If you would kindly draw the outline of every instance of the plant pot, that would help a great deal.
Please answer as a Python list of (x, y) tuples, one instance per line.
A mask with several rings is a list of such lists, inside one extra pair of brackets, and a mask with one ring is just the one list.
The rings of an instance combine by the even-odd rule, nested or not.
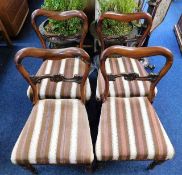
[[(132, 26), (132, 30), (129, 34), (120, 36), (114, 35), (116, 36), (109, 36), (103, 35), (104, 42), (106, 47), (108, 47), (114, 45), (118, 45), (131, 46), (135, 46), (136, 42), (138, 41), (138, 37), (137, 35), (139, 32), (137, 27)], [(96, 31), (97, 21), (93, 21), (90, 26), (90, 32), (95, 39), (95, 40), (99, 40), (98, 35)]]
[(60, 35), (52, 33), (46, 31), (46, 29), (45, 29), (49, 22), (48, 18), (47, 20), (44, 21), (40, 24), (39, 29), (39, 30), (41, 34), (48, 43), (50, 48), (58, 48), (62, 47), (60, 48), (67, 47), (77, 45), (80, 43), (81, 34), (79, 33), (73, 36), (64, 36), (60, 34)]
[[(130, 34), (122, 35), (122, 36), (120, 35), (116, 36), (118, 35), (113, 36), (103, 35), (104, 42), (106, 47), (108, 47), (114, 45), (121, 45), (130, 46), (134, 46), (138, 38), (137, 39), (138, 32), (139, 32), (137, 27), (131, 23), (128, 24), (131, 25), (132, 30), (130, 30), (132, 31), (128, 33)], [(101, 10), (100, 5), (98, 1), (99, 0), (96, 0), (95, 5), (95, 21), (91, 24), (90, 29), (91, 34), (93, 35), (96, 40), (98, 40), (98, 36), (96, 30), (95, 31), (97, 23), (97, 22), (101, 14)]]

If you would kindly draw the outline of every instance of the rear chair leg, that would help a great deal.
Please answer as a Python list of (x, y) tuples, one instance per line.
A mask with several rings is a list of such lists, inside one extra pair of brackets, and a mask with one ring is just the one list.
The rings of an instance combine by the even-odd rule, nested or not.
[(93, 173), (94, 171), (93, 166), (92, 165), (88, 165), (87, 167), (86, 165), (86, 172), (89, 173)]
[(160, 165), (166, 161), (162, 160), (158, 161), (154, 160), (150, 165), (149, 163), (149, 167), (148, 165), (147, 170), (152, 170), (158, 165)]
[(37, 169), (30, 164), (25, 164), (27, 165), (20, 165), (20, 166), (29, 171), (34, 175), (37, 175), (38, 173)]
[(92, 164), (87, 166), (86, 168), (86, 172), (89, 173), (94, 173), (98, 167), (98, 163), (95, 159)]

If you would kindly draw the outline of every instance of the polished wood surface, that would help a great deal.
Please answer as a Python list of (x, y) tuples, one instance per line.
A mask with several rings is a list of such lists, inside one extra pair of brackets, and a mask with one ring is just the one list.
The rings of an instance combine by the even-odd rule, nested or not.
[(24, 67), (22, 64), (23, 59), (24, 59), (27, 57), (32, 57), (37, 59), (52, 60), (59, 60), (67, 58), (73, 58), (78, 57), (86, 64), (85, 68), (85, 72), (82, 79), (80, 86), (81, 98), (82, 102), (85, 103), (85, 83), (87, 78), (89, 74), (91, 62), (90, 60), (90, 56), (87, 53), (87, 52), (80, 48), (72, 47), (68, 48), (62, 49), (47, 49), (29, 48), (25, 48), (17, 52), (17, 53), (15, 56), (15, 63), (17, 68), (22, 75), (25, 79), (30, 85), (33, 91), (33, 104), (37, 103), (37, 102), (39, 99), (36, 85), (33, 82), (28, 72)]
[(153, 100), (155, 96), (155, 88), (159, 81), (161, 80), (171, 67), (173, 63), (173, 56), (170, 50), (167, 49), (162, 47), (140, 47), (136, 48), (132, 47), (116, 46), (111, 46), (103, 51), (101, 55), (101, 59), (100, 62), (101, 66), (101, 71), (105, 81), (105, 90), (103, 96), (103, 100), (104, 102), (107, 98), (109, 93), (109, 81), (107, 73), (106, 74), (105, 62), (107, 58), (113, 55), (117, 55), (121, 56), (120, 59), (121, 59), (124, 57), (128, 57), (128, 59), (132, 58), (138, 60), (144, 57), (155, 56), (156, 56), (160, 55), (165, 57), (166, 59), (165, 65), (162, 68), (158, 74), (158, 76), (155, 81), (152, 81), (151, 83), (150, 92), (148, 98), (150, 102), (153, 102)]
[(181, 51), (182, 53), (182, 14), (178, 22), (174, 27), (174, 31), (176, 35), (177, 40)]
[(146, 38), (150, 32), (150, 30), (152, 26), (152, 16), (151, 18), (150, 14), (141, 12), (139, 13), (125, 14), (121, 14), (113, 12), (104, 12), (100, 17), (98, 21), (97, 30), (98, 36), (101, 43), (101, 46), (102, 52), (105, 48), (104, 38), (102, 30), (102, 26), (104, 19), (109, 19), (118, 21), (123, 22), (132, 22), (132, 21), (144, 19), (146, 21), (146, 25), (147, 25), (145, 30), (144, 30), (143, 34), (137, 43), (137, 46), (140, 47), (144, 42)]
[(20, 31), (28, 14), (29, 10), (29, 9), (28, 5), (27, 0), (0, 0), (0, 17), (6, 29), (9, 36), (17, 36)]
[(34, 29), (36, 33), (39, 38), (43, 48), (46, 48), (46, 43), (44, 39), (39, 30), (39, 28), (36, 23), (36, 18), (40, 16), (42, 16), (59, 21), (67, 20), (72, 18), (76, 17), (82, 20), (83, 21), (83, 25), (81, 33), (80, 48), (83, 48), (83, 44), (87, 33), (88, 31), (88, 19), (84, 12), (76, 10), (62, 12), (50, 11), (42, 9), (37, 9), (32, 13), (31, 22)]
[(1, 20), (0, 21), (0, 32), (1, 32), (3, 37), (6, 41), (9, 47), (13, 46), (12, 45), (12, 43), (5, 28)]

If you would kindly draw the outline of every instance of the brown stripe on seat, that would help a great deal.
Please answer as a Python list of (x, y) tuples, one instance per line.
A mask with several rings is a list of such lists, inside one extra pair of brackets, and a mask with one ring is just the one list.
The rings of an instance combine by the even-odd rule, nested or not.
[[(91, 143), (91, 137), (85, 137), (87, 138), (83, 140), (83, 137), (82, 136), (89, 127), (89, 125), (87, 121), (87, 117), (88, 116), (84, 115), (82, 116), (82, 120), (78, 120), (78, 130), (77, 145), (78, 145), (77, 148), (77, 155), (79, 162), (76, 163), (81, 164), (83, 164), (85, 162), (89, 162), (91, 159), (90, 153), (93, 151), (90, 149), (92, 145), (90, 145)], [(78, 111), (78, 117), (80, 117), (79, 115), (82, 114), (86, 114), (86, 110), (84, 106), (81, 104), (83, 106), (79, 107)], [(82, 148), (78, 146), (81, 145), (82, 145)], [(89, 156), (84, 156), (87, 155)], [(88, 146), (89, 145), (91, 146)]]
[(136, 141), (137, 151), (138, 155), (137, 153), (137, 158), (135, 159), (139, 160), (143, 160), (147, 159), (148, 152), (147, 147), (146, 139), (144, 133), (145, 133), (143, 124), (141, 116), (142, 116), (142, 113), (140, 108), (139, 107), (140, 105), (138, 99), (133, 99), (133, 100), (131, 99), (130, 101), (132, 114), (133, 118), (133, 121), (135, 133)]
[[(114, 88), (116, 96), (121, 96), (119, 95), (123, 96), (124, 94), (123, 95), (124, 91), (124, 87), (123, 84), (121, 80), (121, 78), (117, 78), (115, 82), (113, 82), (114, 86)], [(120, 72), (118, 61), (119, 60), (115, 58), (113, 59), (109, 59), (110, 61), (110, 65), (112, 74), (118, 74), (119, 70)]]
[[(148, 74), (145, 70), (142, 64), (138, 61), (136, 61), (137, 66), (140, 73), (140, 76), (147, 76)], [(142, 81), (142, 82), (144, 86), (146, 96), (147, 94), (148, 96), (147, 92), (148, 94), (150, 90), (150, 86), (152, 84), (148, 81)]]
[[(119, 97), (121, 93), (122, 98), (123, 97), (125, 93), (124, 92), (124, 86), (121, 80), (120, 81), (119, 80), (117, 84), (117, 80), (118, 80), (120, 79), (116, 79), (116, 87), (118, 84), (119, 87), (117, 88), (120, 89), (120, 93), (119, 90), (118, 91)], [(120, 71), (118, 60), (117, 58), (116, 63), (116, 69)]]
[[(49, 149), (51, 137), (51, 133), (53, 125), (54, 114), (55, 108), (55, 103), (53, 101), (49, 101), (51, 102), (45, 105), (44, 116), (45, 117), (42, 123), (42, 125), (39, 139), (37, 151), (37, 158), (38, 156), (37, 162), (42, 162), (40, 163), (45, 164), (49, 162), (48, 157), (49, 153)], [(43, 157), (41, 156), (44, 155)]]
[[(83, 75), (85, 71), (85, 63), (84, 65), (83, 61), (79, 60), (79, 68), (78, 75)], [(78, 58), (77, 57), (77, 59), (78, 59)]]
[(69, 155), (70, 145), (71, 129), (72, 113), (72, 104), (71, 106), (70, 102), (66, 101), (66, 103), (61, 106), (62, 113), (64, 113), (61, 121), (62, 121), (60, 125), (59, 137), (57, 151), (58, 149), (58, 156), (60, 159), (59, 158), (58, 163), (64, 163), (69, 162)]
[(36, 74), (38, 76), (43, 75), (45, 72), (46, 67), (48, 62), (48, 60), (47, 60), (45, 61), (44, 61)]
[(64, 103), (62, 107), (66, 109), (66, 116), (64, 128), (65, 128), (62, 134), (63, 134), (64, 142), (64, 149), (61, 149), (60, 147), (60, 149), (65, 152), (62, 152), (62, 153), (64, 156), (65, 162), (67, 162), (71, 163), (70, 160), (70, 151), (71, 135), (71, 131), (73, 126), (72, 126), (73, 110), (73, 102), (70, 100), (69, 99), (65, 105)]
[(124, 102), (117, 99), (116, 100), (116, 107), (117, 111), (116, 109), (117, 117), (116, 117), (118, 132), (118, 137), (119, 153), (119, 159), (122, 160), (128, 160), (130, 156), (129, 145), (129, 141), (128, 137), (129, 138), (127, 130), (126, 117), (124, 114), (125, 106)]
[(63, 156), (64, 150), (64, 135), (63, 133), (65, 132), (65, 128), (66, 114), (67, 110), (66, 112), (66, 108), (64, 108), (62, 102), (60, 108), (61, 108), (61, 112), (62, 116), (60, 118), (59, 132), (57, 148), (56, 159), (57, 163), (65, 163), (64, 158), (64, 154)]
[[(77, 157), (79, 157), (80, 162), (76, 162), (79, 163), (80, 163), (80, 164), (84, 162), (84, 158), (86, 158), (82, 155), (87, 154), (88, 154), (88, 153), (86, 148), (89, 143), (88, 140), (84, 140), (84, 142), (81, 136), (83, 131), (84, 133), (85, 129), (85, 122), (82, 122), (78, 121), (78, 134), (77, 143), (78, 145), (83, 144), (82, 150), (81, 147), (77, 147)], [(79, 108), (78, 110), (78, 114), (82, 114), (83, 112), (82, 108)]]
[[(48, 79), (48, 83), (47, 87), (46, 94), (50, 94), (45, 96), (47, 97), (45, 98), (51, 98), (49, 97), (54, 98), (54, 96), (56, 89), (57, 83), (55, 82), (53, 82)], [(63, 61), (59, 61), (55, 60), (57, 61), (53, 61), (52, 68), (50, 74), (54, 75), (58, 74), (60, 69), (61, 63)]]
[(103, 110), (101, 112), (101, 122), (100, 120), (102, 127), (101, 126), (102, 130), (103, 131), (105, 132), (101, 132), (101, 150), (102, 160), (110, 160), (112, 157), (112, 142), (111, 127), (110, 114), (110, 105), (108, 103), (104, 103), (102, 108)]

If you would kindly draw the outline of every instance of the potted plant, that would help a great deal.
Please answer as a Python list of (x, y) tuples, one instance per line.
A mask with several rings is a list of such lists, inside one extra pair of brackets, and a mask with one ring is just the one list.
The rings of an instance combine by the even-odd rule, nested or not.
[[(122, 43), (123, 39), (124, 39), (128, 37), (133, 29), (133, 25), (130, 24), (132, 23), (122, 23), (114, 20), (106, 19), (103, 21), (103, 25), (102, 30), (103, 34), (110, 43), (115, 44), (119, 44), (120, 40)], [(98, 17), (103, 13), (109, 11), (120, 13), (132, 13), (136, 11), (138, 11), (138, 3), (135, 1), (137, 0), (97, 0), (96, 9), (96, 16)]]
[[(80, 19), (76, 18), (71, 18), (71, 19), (63, 21), (58, 21), (50, 19), (45, 20), (40, 26), (39, 28), (42, 35), (46, 37), (44, 38), (49, 38), (48, 41), (52, 43), (51, 44), (57, 47), (59, 47), (60, 43), (62, 45), (75, 41), (79, 42), (80, 32), (82, 28), (82, 24)], [(42, 9), (44, 9), (52, 11), (61, 11), (59, 12), (74, 10), (79, 10), (83, 11), (86, 8), (88, 0), (44, 0), (44, 2), (42, 6)], [(75, 38), (79, 40), (78, 41), (76, 40), (75, 39)]]

